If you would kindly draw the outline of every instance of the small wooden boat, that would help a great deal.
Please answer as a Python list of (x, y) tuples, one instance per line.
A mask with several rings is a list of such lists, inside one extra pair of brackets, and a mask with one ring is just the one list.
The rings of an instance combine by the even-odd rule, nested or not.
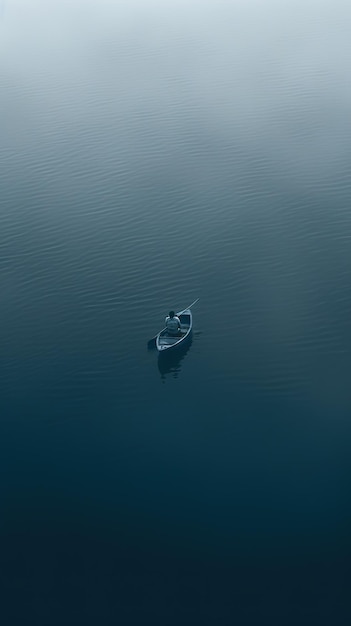
[(175, 336), (169, 334), (165, 327), (156, 337), (156, 347), (159, 352), (163, 352), (172, 349), (172, 350), (184, 345), (190, 336), (192, 331), (192, 314), (190, 308), (187, 308), (180, 312), (176, 313), (180, 320), (181, 326), (180, 334)]

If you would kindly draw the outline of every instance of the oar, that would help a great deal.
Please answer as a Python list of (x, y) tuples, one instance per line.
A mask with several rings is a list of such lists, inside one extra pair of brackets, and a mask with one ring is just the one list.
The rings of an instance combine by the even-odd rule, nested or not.
[[(147, 346), (148, 344), (148, 349), (152, 349), (153, 346), (154, 348), (155, 341), (159, 333), (157, 333), (153, 338), (148, 341)], [(178, 315), (182, 314), (185, 310), (189, 309), (195, 305), (199, 300), (199, 298), (197, 298), (197, 299), (184, 309), (178, 313)]]
[(178, 315), (182, 313), (186, 310), (189, 309), (196, 304), (199, 300), (199, 298), (198, 298), (188, 306), (182, 311), (178, 313)]

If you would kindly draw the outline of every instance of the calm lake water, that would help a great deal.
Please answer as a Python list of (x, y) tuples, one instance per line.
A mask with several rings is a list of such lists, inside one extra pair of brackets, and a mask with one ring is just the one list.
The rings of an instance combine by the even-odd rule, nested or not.
[[(351, 84), (349, 78), (351, 6), (345, 1), (153, 1), (3, 0), (0, 4), (0, 166), (1, 366), (0, 431), (1, 623), (5, 626), (84, 626), (89, 625), (212, 626), (340, 626), (348, 623), (350, 542), (350, 398)], [(156, 333), (170, 308), (181, 310), (196, 298), (193, 341), (186, 352), (170, 362), (161, 361), (146, 343)]]

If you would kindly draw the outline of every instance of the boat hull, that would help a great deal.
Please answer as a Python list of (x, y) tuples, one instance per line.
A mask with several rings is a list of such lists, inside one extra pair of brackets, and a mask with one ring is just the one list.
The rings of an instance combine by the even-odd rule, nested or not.
[(171, 336), (167, 334), (167, 329), (163, 329), (156, 337), (156, 346), (157, 350), (161, 353), (167, 353), (175, 351), (184, 345), (189, 339), (191, 335), (192, 331), (192, 315), (190, 309), (187, 309), (177, 314), (180, 320), (181, 324), (181, 329), (182, 335), (178, 336)]

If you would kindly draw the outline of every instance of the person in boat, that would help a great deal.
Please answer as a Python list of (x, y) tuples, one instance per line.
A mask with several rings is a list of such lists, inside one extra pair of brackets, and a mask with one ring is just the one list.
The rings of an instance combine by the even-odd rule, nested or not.
[(167, 316), (165, 320), (167, 332), (169, 335), (176, 336), (181, 335), (181, 325), (179, 317), (176, 316), (174, 311), (170, 311), (168, 316)]

